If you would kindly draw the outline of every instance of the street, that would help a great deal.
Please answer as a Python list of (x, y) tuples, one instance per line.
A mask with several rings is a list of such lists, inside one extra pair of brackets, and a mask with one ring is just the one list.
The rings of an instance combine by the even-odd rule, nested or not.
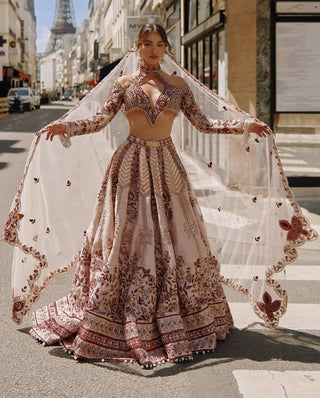
[[(12, 249), (9, 245), (0, 242), (1, 296), (1, 330), (0, 398), (44, 397), (67, 398), (111, 397), (134, 398), (147, 397), (198, 398), (320, 398), (320, 263), (320, 240), (307, 244), (299, 249), (299, 259), (287, 269), (287, 289), (289, 293), (289, 304), (287, 313), (280, 322), (280, 326), (276, 331), (265, 328), (240, 295), (225, 289), (236, 324), (226, 341), (218, 343), (216, 352), (204, 355), (195, 355), (194, 361), (180, 364), (167, 363), (151, 370), (142, 369), (137, 364), (76, 361), (59, 346), (42, 347), (28, 333), (31, 326), (31, 315), (27, 316), (22, 326), (11, 322), (11, 306), (10, 273)], [(69, 109), (70, 105), (60, 102), (23, 114), (12, 114), (0, 121), (0, 224), (2, 229), (22, 175), (24, 165), (34, 133), (49, 122), (56, 119)], [(307, 162), (316, 161), (318, 148), (304, 147), (300, 157), (299, 146), (289, 148), (283, 143), (280, 151), (290, 168), (291, 173), (303, 163), (307, 167), (318, 169)], [(36, 308), (61, 297), (68, 292), (72, 279), (72, 272), (56, 278), (34, 307)], [(300, 197), (298, 190), (296, 194), (298, 201), (309, 208), (304, 210), (315, 229), (320, 230), (320, 213), (319, 198), (311, 192)]]

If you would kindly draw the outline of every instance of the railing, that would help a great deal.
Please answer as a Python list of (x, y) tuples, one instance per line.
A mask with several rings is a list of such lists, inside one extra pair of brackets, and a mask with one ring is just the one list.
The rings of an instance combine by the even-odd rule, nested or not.
[(8, 116), (9, 109), (8, 106), (8, 100), (5, 96), (4, 98), (0, 98), (0, 119), (4, 118)]

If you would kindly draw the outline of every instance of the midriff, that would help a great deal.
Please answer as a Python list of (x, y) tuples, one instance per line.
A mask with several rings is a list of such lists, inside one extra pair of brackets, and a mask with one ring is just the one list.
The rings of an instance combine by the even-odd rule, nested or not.
[(177, 114), (174, 110), (167, 109), (159, 114), (154, 124), (151, 121), (147, 113), (142, 109), (135, 109), (126, 113), (130, 128), (129, 134), (136, 137), (146, 140), (162, 140), (170, 137), (173, 122)]

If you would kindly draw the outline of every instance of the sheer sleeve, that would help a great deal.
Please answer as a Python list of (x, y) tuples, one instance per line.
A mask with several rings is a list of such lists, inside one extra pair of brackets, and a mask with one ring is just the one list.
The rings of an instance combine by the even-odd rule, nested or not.
[(245, 121), (241, 120), (215, 120), (208, 117), (201, 111), (198, 105), (195, 100), (192, 92), (187, 84), (181, 89), (183, 90), (181, 99), (181, 103), (180, 107), (183, 113), (194, 126), (200, 131), (204, 133), (219, 134), (242, 134), (245, 129)]
[(67, 139), (70, 137), (75, 136), (97, 132), (107, 125), (114, 117), (120, 108), (124, 100), (124, 94), (125, 90), (120, 83), (117, 81), (113, 83), (110, 89), (106, 100), (104, 104), (98, 112), (94, 115), (88, 118), (74, 121), (67, 121)]

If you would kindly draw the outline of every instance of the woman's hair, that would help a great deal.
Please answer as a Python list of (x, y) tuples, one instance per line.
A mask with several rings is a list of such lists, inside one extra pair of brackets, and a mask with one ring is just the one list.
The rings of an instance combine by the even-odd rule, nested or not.
[(141, 44), (146, 38), (149, 34), (155, 32), (159, 34), (171, 54), (171, 46), (169, 42), (168, 41), (167, 35), (163, 27), (159, 24), (154, 23), (150, 23), (148, 24), (143, 25), (139, 32), (137, 41), (136, 41), (134, 49), (135, 51), (138, 50)]

